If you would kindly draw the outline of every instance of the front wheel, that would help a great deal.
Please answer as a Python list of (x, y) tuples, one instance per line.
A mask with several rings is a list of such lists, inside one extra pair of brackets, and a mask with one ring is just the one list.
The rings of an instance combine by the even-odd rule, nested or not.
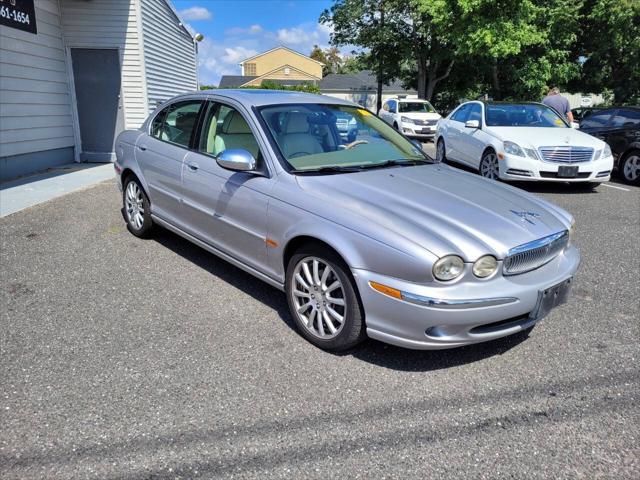
[(621, 173), (622, 177), (626, 183), (633, 184), (640, 184), (640, 150), (633, 150), (626, 155), (622, 160), (619, 169)]
[(338, 255), (331, 250), (320, 245), (310, 245), (300, 249), (293, 255), (288, 264), (286, 278), (286, 293), (291, 314), (300, 333), (313, 344), (323, 349), (338, 351), (352, 347), (361, 342), (365, 337), (364, 317), (354, 283), (348, 268)]
[(444, 141), (445, 140), (439, 139), (437, 143), (436, 152), (436, 158), (437, 162), (442, 163), (446, 161), (446, 150), (444, 142)]
[(499, 166), (497, 154), (491, 150), (484, 153), (480, 163), (479, 170), (480, 175), (486, 178), (494, 180), (499, 180)]

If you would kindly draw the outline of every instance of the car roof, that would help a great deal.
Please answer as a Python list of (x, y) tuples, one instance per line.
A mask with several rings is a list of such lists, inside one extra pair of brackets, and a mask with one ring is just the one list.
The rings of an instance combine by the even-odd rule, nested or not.
[(181, 97), (191, 97), (195, 95), (201, 97), (224, 97), (236, 100), (248, 107), (284, 104), (313, 103), (343, 105), (362, 107), (352, 102), (324, 95), (305, 93), (304, 92), (245, 88), (247, 89), (214, 89), (188, 93), (172, 99), (173, 102)]

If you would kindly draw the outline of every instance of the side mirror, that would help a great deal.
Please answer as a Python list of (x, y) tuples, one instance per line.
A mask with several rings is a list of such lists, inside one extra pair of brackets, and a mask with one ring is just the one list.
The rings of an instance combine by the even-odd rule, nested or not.
[(255, 171), (257, 167), (256, 161), (252, 154), (243, 149), (228, 149), (220, 153), (216, 158), (217, 164), (221, 167), (228, 170), (242, 172)]
[(477, 120), (468, 120), (465, 124), (465, 126), (466, 128), (479, 129), (480, 127), (479, 121)]

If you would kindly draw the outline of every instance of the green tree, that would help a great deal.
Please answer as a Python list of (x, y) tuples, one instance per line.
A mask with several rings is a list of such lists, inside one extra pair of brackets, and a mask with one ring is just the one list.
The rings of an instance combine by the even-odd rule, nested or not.
[(349, 45), (354, 45), (366, 50), (360, 56), (361, 62), (373, 70), (376, 74), (378, 83), (377, 88), (377, 109), (381, 108), (382, 94), (382, 84), (391, 82), (397, 75), (402, 55), (401, 50), (406, 46), (397, 42), (402, 39), (397, 33), (399, 17), (394, 13), (400, 0), (336, 0), (331, 8), (322, 13), (320, 21), (325, 24), (331, 24), (334, 30), (331, 36), (331, 41), (334, 46)]
[(572, 84), (574, 88), (590, 92), (602, 92), (607, 89), (613, 90), (615, 104), (638, 104), (640, 100), (640, 0), (585, 0), (581, 10), (582, 19), (579, 38), (575, 50), (575, 55), (582, 63), (580, 79)]

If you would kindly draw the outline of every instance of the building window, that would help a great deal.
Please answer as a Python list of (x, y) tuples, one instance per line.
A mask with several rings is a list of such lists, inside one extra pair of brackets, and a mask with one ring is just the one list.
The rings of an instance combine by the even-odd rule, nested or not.
[(284, 73), (285, 75), (289, 75), (290, 73), (290, 68), (286, 67), (284, 69)]
[(244, 75), (247, 76), (255, 76), (256, 74), (256, 64), (254, 63), (248, 63), (244, 64)]

